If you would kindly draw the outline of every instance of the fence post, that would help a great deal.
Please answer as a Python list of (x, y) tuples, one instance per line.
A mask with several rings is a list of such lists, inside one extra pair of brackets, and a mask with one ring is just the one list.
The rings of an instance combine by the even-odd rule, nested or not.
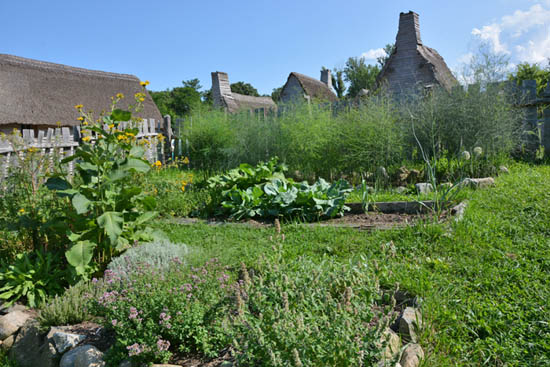
[[(163, 129), (165, 133), (167, 143), (169, 148), (169, 152), (167, 152), (170, 156), (173, 161), (175, 153), (174, 150), (174, 146), (172, 143), (172, 135), (171, 116), (167, 114), (163, 117)], [(163, 158), (165, 160), (166, 160), (164, 156)]]

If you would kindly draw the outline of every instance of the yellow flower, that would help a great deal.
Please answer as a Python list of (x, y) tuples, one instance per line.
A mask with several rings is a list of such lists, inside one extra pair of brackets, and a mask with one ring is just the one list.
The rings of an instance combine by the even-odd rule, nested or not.
[(75, 105), (74, 108), (78, 110), (83, 108), (83, 105), (81, 104), (77, 104), (79, 105)]
[(124, 135), (118, 135), (117, 138), (119, 141), (122, 140), (124, 140), (128, 138)]
[(24, 212), (25, 214), (25, 209), (23, 208), (22, 207), (19, 211), (19, 213), (23, 214)]
[(162, 163), (158, 160), (153, 164), (157, 167), (161, 167), (162, 165)]
[(189, 164), (189, 161), (188, 157), (185, 157), (182, 161), (182, 163), (187, 164)]
[(145, 80), (147, 81), (142, 81), (141, 80), (140, 85), (144, 87), (150, 84), (149, 81)]
[(84, 121), (84, 117), (81, 116), (77, 118), (77, 120), (82, 121)]
[(91, 137), (90, 136), (86, 136), (82, 138), (82, 141), (87, 142), (91, 140)]
[(130, 137), (134, 137), (136, 135), (130, 132), (126, 132), (126, 135)]
[(182, 185), (181, 187), (181, 191), (184, 192), (185, 192), (185, 185)]
[(82, 124), (82, 125), (87, 126), (88, 124), (87, 120), (86, 122), (85, 120)]
[(139, 100), (141, 102), (143, 102), (145, 99), (146, 98), (140, 97)]
[(117, 93), (116, 96), (117, 99), (122, 99), (124, 98), (124, 94), (121, 93)]
[(115, 128), (114, 127), (115, 125), (114, 124), (110, 124), (109, 126), (108, 124), (109, 129)]

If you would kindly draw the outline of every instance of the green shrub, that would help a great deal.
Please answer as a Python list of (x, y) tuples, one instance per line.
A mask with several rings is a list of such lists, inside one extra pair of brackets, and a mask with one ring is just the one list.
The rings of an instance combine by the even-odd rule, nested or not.
[(138, 267), (128, 278), (122, 278), (111, 272), (106, 272), (106, 282), (110, 285), (103, 294), (95, 300), (95, 313), (103, 317), (105, 325), (116, 333), (116, 340), (109, 357), (110, 365), (117, 365), (120, 361), (130, 357), (136, 363), (167, 362), (173, 354), (202, 355), (212, 357), (229, 344), (227, 317), (225, 302), (230, 279), (226, 269), (213, 259), (200, 268), (190, 268), (182, 265), (177, 258), (170, 262), (170, 270), (162, 273), (145, 266)]
[(172, 262), (176, 261), (185, 263), (188, 252), (187, 246), (183, 244), (177, 244), (167, 241), (157, 241), (144, 244), (130, 248), (123, 254), (112, 259), (107, 268), (108, 270), (121, 277), (129, 276), (141, 266), (147, 266), (148, 268), (162, 273), (169, 268)]
[[(139, 132), (131, 112), (116, 109), (116, 104), (123, 95), (117, 95), (112, 104), (110, 113), (106, 116), (102, 116), (100, 124), (91, 113), (85, 113), (82, 105), (75, 106), (84, 120), (82, 144), (77, 147), (75, 154), (64, 159), (63, 163), (75, 161), (75, 179), (71, 180), (68, 175), (57, 175), (49, 178), (46, 184), (49, 189), (55, 190), (60, 197), (69, 197), (72, 205), (66, 207), (65, 214), (58, 222), (63, 223), (71, 222), (68, 236), (73, 245), (65, 253), (67, 260), (78, 276), (86, 278), (93, 272), (104, 269), (112, 257), (124, 251), (137, 240), (150, 240), (156, 235), (147, 223), (158, 214), (154, 211), (156, 203), (154, 198), (143, 193), (140, 187), (132, 183), (132, 178), (137, 172), (146, 173), (151, 169), (149, 162), (144, 158), (145, 151), (136, 138)], [(122, 131), (118, 129), (120, 122), (130, 121), (134, 127)], [(135, 96), (138, 103), (137, 111), (144, 96), (139, 93)], [(98, 137), (95, 143), (88, 143), (93, 136)]]
[(0, 263), (0, 299), (6, 300), (8, 305), (23, 298), (30, 307), (35, 307), (40, 305), (47, 300), (48, 297), (61, 293), (64, 286), (68, 284), (66, 273), (61, 257), (56, 252), (50, 252), (44, 253), (40, 251), (36, 251), (29, 253), (22, 253), (17, 255), (12, 263), (2, 260)]
[(285, 165), (277, 165), (276, 157), (267, 163), (260, 163), (255, 167), (245, 164), (240, 165), (237, 169), (230, 170), (227, 174), (212, 177), (208, 181), (212, 199), (209, 206), (205, 212), (210, 215), (220, 215), (237, 219), (258, 217), (265, 218), (281, 217), (288, 218), (298, 218), (308, 221), (313, 221), (322, 218), (329, 218), (343, 215), (344, 211), (349, 209), (344, 205), (347, 196), (352, 190), (351, 186), (343, 179), (331, 184), (319, 178), (312, 186), (305, 182), (297, 183), (284, 177)]
[(244, 366), (321, 366), (366, 366), (375, 365), (380, 358), (379, 339), (384, 328), (390, 321), (385, 310), (375, 311), (375, 304), (379, 299), (379, 291), (376, 285), (376, 278), (370, 267), (365, 264), (342, 264), (333, 260), (325, 260), (318, 264), (304, 258), (286, 262), (279, 253), (264, 259), (254, 269), (254, 276), (247, 276), (247, 270), (243, 269), (244, 279), (236, 289), (237, 317), (235, 323), (235, 346), (238, 364)]
[(57, 295), (42, 306), (39, 313), (38, 319), (42, 328), (48, 328), (52, 326), (67, 325), (72, 325), (87, 321), (92, 321), (94, 317), (90, 311), (91, 302), (102, 296), (107, 285), (103, 279), (98, 280), (94, 279), (90, 281), (81, 281), (65, 290), (63, 294)]

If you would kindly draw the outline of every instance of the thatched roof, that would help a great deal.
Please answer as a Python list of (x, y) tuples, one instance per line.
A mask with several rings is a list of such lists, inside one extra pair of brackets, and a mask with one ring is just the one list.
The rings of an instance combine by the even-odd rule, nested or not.
[(399, 27), (394, 50), (378, 76), (377, 81), (379, 85), (384, 84), (390, 92), (397, 93), (418, 88), (420, 86), (426, 86), (440, 85), (449, 91), (457, 82), (444, 60), (437, 51), (424, 45), (420, 36), (419, 15), (411, 11), (400, 15)]
[(292, 77), (296, 78), (302, 87), (304, 91), (310, 98), (320, 100), (334, 102), (338, 100), (336, 95), (326, 84), (321, 81), (305, 75), (295, 72), (291, 72), (287, 80), (287, 84)]
[(240, 110), (252, 110), (264, 108), (266, 110), (276, 110), (277, 106), (271, 97), (262, 97), (250, 96), (232, 92), (230, 88), (230, 85), (227, 72), (211, 72), (212, 80), (212, 97), (214, 106), (224, 108), (231, 113), (237, 112)]
[[(135, 93), (143, 92), (139, 79), (133, 75), (119, 74), (90, 70), (24, 58), (10, 55), (0, 54), (0, 125), (13, 124), (38, 125), (56, 125), (58, 121), (64, 126), (72, 126), (80, 124), (76, 119), (79, 115), (74, 106), (80, 104), (84, 105), (85, 111), (92, 110), (97, 117), (101, 111), (110, 109), (111, 97), (120, 92), (126, 96), (117, 106), (121, 108), (127, 108), (129, 104), (135, 103), (134, 97)], [(143, 110), (137, 116), (144, 118), (162, 119), (160, 112), (147, 92)]]

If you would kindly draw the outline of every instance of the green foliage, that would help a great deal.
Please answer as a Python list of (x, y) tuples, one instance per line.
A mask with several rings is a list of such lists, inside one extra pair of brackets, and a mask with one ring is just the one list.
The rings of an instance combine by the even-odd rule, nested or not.
[(376, 79), (381, 69), (376, 65), (366, 64), (365, 58), (361, 57), (349, 57), (343, 70), (344, 74), (344, 78), (349, 84), (347, 95), (352, 98), (356, 97), (362, 89), (374, 90), (375, 88)]
[(332, 259), (326, 259), (318, 264), (308, 259), (284, 260), (280, 252), (261, 260), (254, 268), (254, 276), (249, 276), (246, 267), (241, 270), (242, 281), (236, 291), (237, 314), (234, 346), (237, 352), (237, 364), (244, 366), (288, 366), (290, 361), (296, 366), (346, 366), (375, 365), (380, 358), (380, 350), (376, 343), (381, 339), (381, 332), (387, 324), (378, 320), (390, 321), (386, 314), (389, 310), (375, 311), (375, 304), (379, 297), (379, 291), (376, 287), (376, 276), (372, 268), (365, 263), (355, 264), (342, 264)]
[(68, 177), (53, 176), (45, 183), (48, 188), (56, 191), (60, 197), (69, 197), (72, 205), (66, 208), (64, 217), (60, 219), (60, 223), (69, 223), (68, 236), (73, 245), (66, 253), (67, 260), (78, 276), (83, 277), (106, 266), (111, 257), (125, 250), (136, 241), (151, 239), (155, 235), (146, 223), (156, 215), (154, 211), (156, 203), (154, 198), (143, 193), (140, 187), (132, 183), (132, 178), (137, 173), (147, 173), (150, 169), (150, 165), (143, 157), (145, 151), (137, 142), (135, 137), (138, 133), (138, 128), (129, 128), (123, 131), (118, 130), (119, 120), (132, 118), (130, 112), (114, 109), (114, 103), (111, 114), (102, 118), (103, 125), (94, 123), (93, 117), (84, 114), (88, 129), (83, 129), (84, 141), (89, 140), (92, 133), (98, 134), (98, 140), (93, 144), (82, 143), (76, 150), (74, 155), (64, 159), (63, 164), (74, 160), (76, 176), (71, 182)]
[(344, 95), (346, 88), (343, 75), (344, 75), (344, 70), (339, 70), (341, 69), (334, 68), (333, 71), (333, 81), (332, 85), (333, 87), (336, 92), (338, 98), (341, 99), (345, 96)]
[(386, 46), (384, 48), (385, 55), (383, 56), (378, 57), (377, 60), (377, 61), (379, 65), (381, 71), (382, 70), (392, 54), (395, 50), (395, 44), (386, 44)]
[(549, 66), (543, 68), (537, 64), (530, 64), (526, 62), (517, 65), (514, 73), (510, 73), (508, 77), (511, 80), (516, 81), (518, 85), (521, 85), (522, 81), (527, 80), (535, 80), (537, 83), (537, 93), (540, 97), (550, 80), (550, 70)]
[(0, 299), (5, 301), (7, 306), (23, 298), (30, 307), (36, 307), (46, 301), (48, 297), (62, 292), (63, 286), (67, 284), (65, 271), (62, 261), (55, 252), (46, 252), (37, 251), (30, 253), (19, 253), (11, 263), (4, 260), (0, 261)]
[(162, 273), (167, 269), (173, 261), (178, 261), (182, 264), (186, 262), (186, 258), (188, 254), (188, 249), (186, 245), (182, 244), (177, 244), (164, 240), (144, 244), (131, 248), (121, 255), (112, 259), (107, 268), (110, 271), (120, 277), (125, 277), (131, 274), (140, 264), (149, 268)]
[(47, 329), (52, 326), (68, 325), (72, 325), (94, 320), (95, 316), (91, 314), (91, 302), (100, 298), (103, 294), (107, 286), (103, 279), (100, 280), (94, 279), (92, 280), (83, 280), (65, 290), (65, 292), (52, 298), (40, 308), (38, 319), (42, 329)]
[(272, 90), (271, 97), (275, 103), (279, 102), (280, 97), (283, 87), (277, 87), (279, 88), (275, 88)]
[(173, 119), (190, 114), (195, 108), (199, 107), (201, 103), (201, 99), (203, 95), (200, 91), (202, 87), (198, 79), (191, 79), (193, 80), (183, 81), (183, 87), (178, 87), (164, 91), (153, 91), (149, 92), (155, 103), (163, 116), (167, 114), (171, 116)]
[[(387, 288), (399, 283), (401, 289), (419, 297), (426, 326), (420, 336), (420, 343), (425, 350), (429, 350), (423, 363), (427, 366), (478, 366), (482, 365), (545, 366), (550, 364), (550, 331), (546, 323), (550, 276), (550, 249), (548, 245), (550, 210), (550, 166), (544, 165), (510, 164), (510, 173), (498, 176), (495, 188), (468, 192), (469, 201), (462, 221), (438, 223), (425, 222), (408, 228), (379, 231), (359, 231), (351, 229), (293, 224), (281, 225), (285, 236), (282, 255), (287, 263), (301, 256), (317, 263), (328, 257), (343, 264), (363, 256), (371, 261), (382, 286)], [(164, 223), (162, 227), (171, 237), (171, 241), (184, 241), (191, 247), (200, 247), (205, 251), (204, 256), (219, 256), (221, 261), (235, 267), (242, 261), (252, 265), (256, 258), (270, 251), (273, 245), (269, 238), (275, 233), (272, 227), (253, 228), (242, 226), (180, 225)]]
[(240, 81), (239, 82), (233, 83), (230, 86), (231, 91), (235, 93), (252, 96), (259, 96), (258, 92), (251, 84)]
[(48, 155), (43, 155), (39, 149), (29, 146), (23, 139), (20, 132), (15, 131), (10, 136), (2, 135), (10, 143), (13, 150), (20, 153), (12, 155), (17, 165), (9, 170), (7, 178), (1, 180), (0, 195), (0, 230), (3, 234), (0, 238), (0, 258), (13, 258), (18, 253), (29, 251), (62, 248), (67, 241), (64, 234), (56, 224), (55, 220), (61, 208), (66, 204), (65, 200), (60, 200), (42, 185), (49, 175), (59, 171), (60, 167), (53, 165)]
[(273, 217), (298, 218), (308, 221), (312, 221), (321, 218), (330, 218), (343, 215), (344, 210), (350, 210), (344, 205), (347, 194), (352, 191), (351, 186), (344, 180), (337, 181), (331, 185), (321, 178), (311, 186), (306, 182), (298, 183), (285, 179), (284, 172), (287, 168), (283, 165), (277, 165), (277, 159), (275, 158), (266, 163), (259, 163), (255, 168), (247, 164), (242, 164), (236, 169), (230, 170), (227, 174), (212, 177), (207, 181), (211, 192), (212, 201), (206, 211), (207, 214), (221, 215), (237, 219), (258, 217), (267, 218)]
[(169, 264), (169, 270), (160, 274), (149, 266), (142, 265), (134, 268), (128, 278), (122, 279), (111, 272), (106, 272), (106, 281), (110, 286), (103, 295), (95, 300), (94, 312), (104, 318), (105, 326), (115, 332), (116, 340), (109, 354), (109, 365), (116, 365), (129, 356), (134, 363), (147, 362), (166, 363), (173, 354), (197, 354), (212, 357), (229, 344), (226, 300), (230, 279), (225, 268), (214, 259), (210, 260), (203, 266), (190, 269), (175, 258)]

